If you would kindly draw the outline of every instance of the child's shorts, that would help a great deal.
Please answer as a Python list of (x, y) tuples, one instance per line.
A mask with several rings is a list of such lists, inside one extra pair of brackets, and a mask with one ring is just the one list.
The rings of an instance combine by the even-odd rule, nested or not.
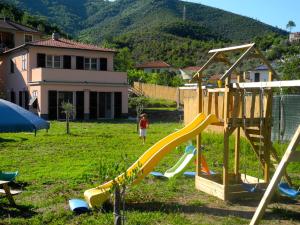
[(140, 137), (145, 137), (146, 135), (146, 129), (140, 129)]

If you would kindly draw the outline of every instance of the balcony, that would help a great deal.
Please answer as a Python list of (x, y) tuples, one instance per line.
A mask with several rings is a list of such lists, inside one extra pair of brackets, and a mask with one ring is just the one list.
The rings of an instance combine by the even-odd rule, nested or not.
[(42, 68), (36, 68), (32, 70), (32, 77), (31, 82), (46, 82), (69, 83), (91, 83), (112, 84), (127, 84), (127, 74), (124, 72), (99, 71), (80, 70), (64, 69)]

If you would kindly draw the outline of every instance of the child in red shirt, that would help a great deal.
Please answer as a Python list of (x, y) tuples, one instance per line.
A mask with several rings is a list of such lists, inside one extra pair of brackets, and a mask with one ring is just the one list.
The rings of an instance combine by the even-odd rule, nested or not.
[(143, 140), (143, 144), (145, 144), (146, 136), (146, 129), (149, 128), (149, 122), (146, 117), (147, 116), (144, 112), (144, 114), (141, 114), (141, 118), (139, 122), (140, 134), (140, 138), (144, 139)]

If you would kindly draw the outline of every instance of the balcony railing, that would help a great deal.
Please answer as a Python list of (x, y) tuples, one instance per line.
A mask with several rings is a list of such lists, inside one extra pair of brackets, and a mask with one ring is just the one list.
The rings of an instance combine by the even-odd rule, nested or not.
[(37, 82), (46, 81), (51, 82), (82, 83), (93, 83), (126, 84), (127, 82), (127, 74), (124, 72), (99, 71), (82, 70), (64, 69), (42, 68), (36, 68), (32, 70), (32, 77), (31, 82)]

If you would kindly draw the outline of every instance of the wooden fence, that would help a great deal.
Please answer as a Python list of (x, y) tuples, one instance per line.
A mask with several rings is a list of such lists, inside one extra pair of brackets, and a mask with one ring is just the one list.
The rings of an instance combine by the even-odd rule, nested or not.
[(133, 88), (139, 91), (139, 92), (143, 93), (144, 96), (152, 98), (169, 100), (177, 102), (178, 106), (180, 104), (184, 104), (184, 98), (193, 95), (193, 91), (187, 90), (181, 90), (177, 87), (171, 87), (159, 85), (143, 83), (138, 82), (134, 82)]

